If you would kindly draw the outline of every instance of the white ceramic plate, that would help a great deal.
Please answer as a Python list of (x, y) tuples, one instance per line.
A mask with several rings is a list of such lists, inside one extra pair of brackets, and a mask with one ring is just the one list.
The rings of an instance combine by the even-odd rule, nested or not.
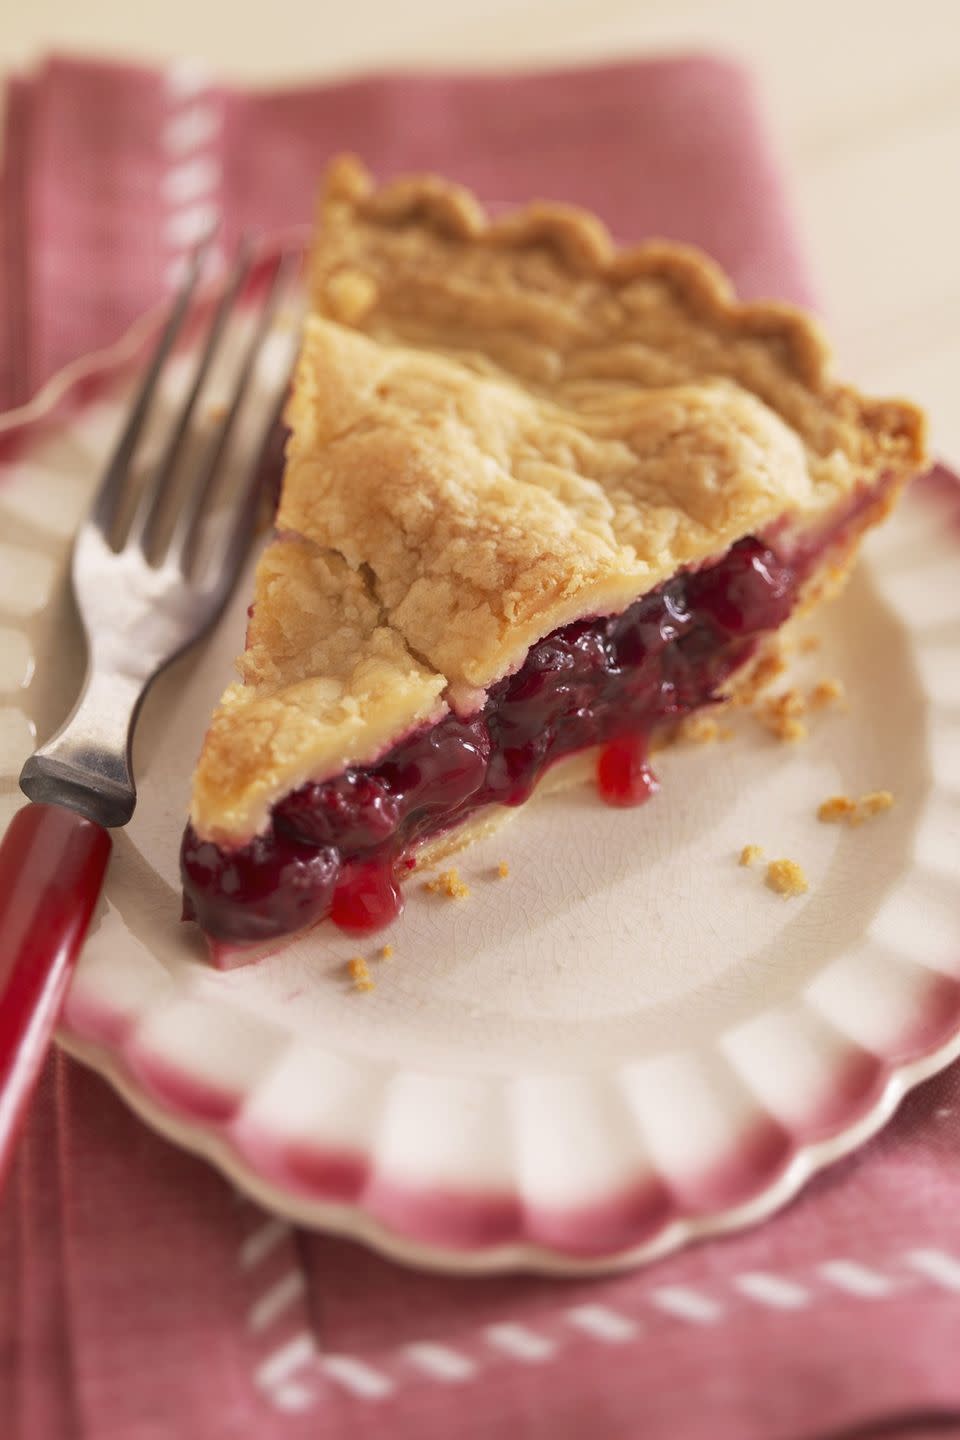
[[(455, 902), (412, 887), (403, 920), (361, 947), (325, 925), (260, 963), (221, 973), (208, 964), (193, 929), (179, 924), (178, 848), (192, 766), (208, 716), (243, 639), (246, 585), (210, 641), (161, 678), (145, 707), (135, 749), (141, 799), (132, 825), (117, 837), (104, 905), (69, 994), (61, 1042), (105, 1074), (152, 1125), (211, 1159), (263, 1202), (300, 1220), (360, 1238), (401, 1259), (456, 1270), (534, 1269), (567, 1272), (635, 1265), (691, 1240), (762, 1218), (791, 1197), (810, 1174), (875, 1132), (909, 1088), (960, 1052), (960, 916), (957, 869), (960, 812), (960, 494), (944, 477), (920, 485), (875, 540), (842, 602), (814, 624), (824, 648), (803, 661), (796, 679), (843, 678), (850, 709), (817, 715), (807, 744), (779, 745), (744, 715), (725, 744), (678, 748), (659, 757), (662, 795), (636, 812), (605, 809), (587, 789), (533, 803), (513, 825), (459, 857), (471, 897)], [(69, 543), (120, 423), (130, 386), (123, 369), (146, 340), (148, 326), (118, 350), (86, 363), (0, 429), (0, 804), (13, 814), (19, 763), (68, 708), (83, 662), (64, 582)], [(827, 794), (893, 789), (896, 808), (859, 830), (817, 823), (814, 810)], [(745, 843), (801, 861), (811, 882), (807, 896), (785, 902), (764, 887), (761, 870), (737, 867)], [(364, 995), (350, 987), (344, 962), (358, 952), (369, 957), (377, 988)], [(384, 941), (395, 947), (391, 961), (374, 959)]]

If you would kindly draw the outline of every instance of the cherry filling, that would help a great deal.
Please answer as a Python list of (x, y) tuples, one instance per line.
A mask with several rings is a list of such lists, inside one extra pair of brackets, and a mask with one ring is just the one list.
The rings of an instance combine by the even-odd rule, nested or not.
[(675, 577), (616, 616), (577, 621), (550, 634), (532, 648), (520, 670), (491, 687), (483, 710), (469, 721), (450, 714), (431, 727), (409, 735), (374, 765), (352, 768), (333, 779), (305, 785), (275, 806), (269, 831), (239, 850), (227, 851), (186, 831), (181, 854), (186, 913), (217, 939), (244, 943), (293, 932), (328, 916), (347, 931), (368, 931), (387, 924), (403, 905), (397, 880), (415, 845), (455, 825), (485, 805), (521, 805), (546, 770), (563, 757), (599, 744), (598, 783), (602, 798), (615, 805), (642, 804), (658, 787), (646, 761), (646, 738), (660, 726), (712, 701), (730, 674), (751, 656), (760, 636), (781, 626), (792, 608), (804, 565), (787, 565), (768, 547), (750, 538), (739, 543), (714, 565)]

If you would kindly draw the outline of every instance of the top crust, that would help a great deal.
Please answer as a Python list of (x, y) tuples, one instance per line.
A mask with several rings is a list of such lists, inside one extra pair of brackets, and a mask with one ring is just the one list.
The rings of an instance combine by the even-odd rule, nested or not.
[(832, 472), (817, 484), (797, 435), (752, 396), (720, 382), (594, 396), (590, 408), (556, 404), (500, 376), (480, 375), (445, 356), (371, 340), (316, 318), (309, 319), (290, 414), (292, 436), (278, 525), (343, 555), (352, 568), (366, 567), (387, 621), (417, 654), (456, 687), (481, 690), (520, 663), (533, 641), (574, 617), (620, 610), (681, 567), (714, 554), (785, 513), (821, 510), (842, 487)]
[[(303, 607), (312, 554), (323, 571), (327, 601), (333, 574), (349, 589), (359, 576), (375, 614), (366, 630), (409, 683), (389, 700), (389, 731), (396, 737), (447, 703), (465, 711), (478, 706), (488, 685), (520, 664), (535, 639), (578, 616), (618, 611), (683, 567), (702, 562), (776, 521), (813, 528), (859, 487), (906, 478), (924, 462), (922, 414), (906, 402), (869, 400), (831, 378), (827, 346), (816, 323), (784, 304), (738, 304), (718, 268), (691, 249), (659, 243), (619, 253), (596, 218), (569, 207), (539, 204), (491, 221), (468, 191), (433, 177), (405, 179), (378, 190), (357, 160), (342, 158), (329, 171), (310, 268), (311, 309), (287, 415), (292, 431), (277, 527), (283, 537), (256, 586), (255, 622), (284, 624), (278, 605)], [(372, 758), (384, 746), (383, 725), (355, 726), (346, 745), (338, 717), (349, 678), (335, 648), (316, 626), (294, 669), (262, 645), (242, 660), (243, 685), (232, 687), (214, 721), (219, 765), (211, 774), (209, 740), (198, 769), (193, 818), (200, 833), (241, 841), (266, 823), (270, 805), (295, 784)], [(233, 765), (252, 775), (242, 717), (252, 711), (276, 734), (268, 784), (232, 786), (229, 820), (216, 798)], [(297, 585), (278, 584), (277, 568), (296, 555)], [(339, 676), (338, 714), (325, 707), (330, 671)], [(309, 754), (302, 749), (303, 711), (313, 716)], [(359, 707), (381, 704), (371, 692)]]
[(396, 632), (381, 624), (379, 607), (369, 594), (363, 577), (350, 570), (341, 557), (290, 538), (270, 543), (259, 562), (255, 582), (255, 604), (248, 628), (246, 651), (237, 664), (243, 680), (228, 687), (213, 718), (194, 778), (192, 820), (200, 835), (226, 845), (248, 838), (266, 823), (270, 807), (281, 796), (319, 774), (336, 772), (380, 753), (408, 728), (439, 718), (447, 710), (441, 699), (443, 680), (412, 657)]
[(290, 416), (293, 432), (279, 524), (370, 568), (389, 623), (455, 687), (482, 689), (520, 663), (532, 641), (576, 616), (620, 609), (685, 565), (701, 562), (784, 515), (805, 526), (835, 506), (857, 485), (916, 468), (923, 455), (923, 417), (907, 403), (869, 401), (831, 378), (827, 346), (816, 323), (786, 305), (737, 305), (726, 279), (708, 259), (681, 247), (656, 244), (618, 253), (597, 219), (568, 207), (539, 204), (492, 222), (468, 191), (432, 177), (403, 180), (378, 191), (359, 162), (345, 157), (329, 172), (311, 264), (312, 305)]
[(618, 251), (599, 219), (573, 206), (535, 202), (494, 221), (467, 189), (434, 176), (407, 177), (377, 189), (365, 167), (353, 156), (342, 156), (331, 164), (321, 196), (309, 274), (314, 311), (373, 336), (461, 356), (482, 370), (503, 369), (531, 388), (575, 400), (594, 380), (632, 390), (727, 376), (775, 410), (823, 458), (837, 448), (868, 465), (892, 453), (918, 464), (924, 459), (925, 421), (922, 411), (907, 401), (870, 399), (832, 377), (830, 345), (817, 322), (794, 306), (770, 301), (739, 303), (721, 268), (695, 248), (658, 240)]

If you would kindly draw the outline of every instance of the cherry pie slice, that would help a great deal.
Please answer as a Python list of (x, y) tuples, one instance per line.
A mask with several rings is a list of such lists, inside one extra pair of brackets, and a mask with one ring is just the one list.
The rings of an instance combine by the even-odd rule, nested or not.
[(414, 864), (454, 848), (527, 799), (542, 780), (595, 773), (602, 797), (614, 804), (639, 804), (656, 788), (646, 751), (693, 711), (758, 682), (780, 626), (838, 587), (864, 530), (881, 519), (923, 459), (923, 417), (907, 403), (869, 400), (831, 378), (825, 344), (814, 322), (782, 304), (737, 304), (723, 276), (699, 253), (662, 243), (617, 252), (597, 219), (568, 207), (538, 204), (491, 222), (469, 192), (436, 178), (407, 179), (378, 190), (356, 160), (340, 159), (329, 172), (311, 264), (311, 308), (287, 416), (291, 431), (276, 532), (259, 565), (240, 681), (227, 689), (202, 746), (182, 855), (186, 910), (213, 939), (244, 945), (296, 931), (327, 917), (348, 931), (378, 928), (401, 910), (400, 881)]

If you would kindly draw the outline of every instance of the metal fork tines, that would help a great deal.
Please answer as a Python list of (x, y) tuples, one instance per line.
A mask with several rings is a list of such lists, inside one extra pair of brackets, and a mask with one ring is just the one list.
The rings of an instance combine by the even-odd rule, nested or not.
[[(208, 244), (195, 254), (73, 552), (72, 583), (88, 646), (86, 679), (80, 696), (66, 723), (22, 768), (20, 786), (32, 800), (64, 803), (109, 827), (125, 824), (133, 813), (137, 794), (129, 760), (132, 731), (140, 701), (154, 676), (210, 627), (222, 609), (248, 549), (259, 510), (261, 458), (285, 395), (297, 329), (275, 324), (281, 306), (292, 302), (296, 257), (283, 255), (261, 286), (258, 299), (250, 298), (251, 280), (264, 281), (243, 244), (214, 309), (182, 400), (165, 426), (157, 460), (141, 460), (145, 436), (173, 368), (175, 349), (196, 309), (195, 302)], [(203, 404), (214, 368), (235, 359), (230, 385), (218, 406)], [(245, 322), (248, 333), (239, 341), (234, 334)]]

